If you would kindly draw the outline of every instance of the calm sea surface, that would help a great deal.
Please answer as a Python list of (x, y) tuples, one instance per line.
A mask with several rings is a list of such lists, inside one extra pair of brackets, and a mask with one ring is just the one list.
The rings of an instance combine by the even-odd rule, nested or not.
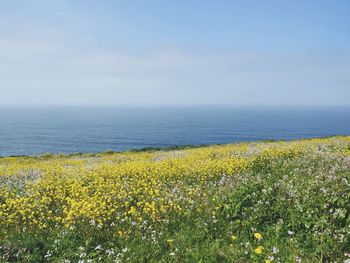
[(239, 108), (217, 107), (151, 108), (26, 108), (0, 107), (0, 156), (17, 155), (33, 155), (48, 152), (56, 153), (97, 152), (109, 149), (119, 151), (140, 148), (150, 146), (168, 146), (192, 144), (216, 144), (267, 139), (285, 139), (285, 140), (342, 134), (350, 136), (350, 108), (343, 107), (335, 108)]

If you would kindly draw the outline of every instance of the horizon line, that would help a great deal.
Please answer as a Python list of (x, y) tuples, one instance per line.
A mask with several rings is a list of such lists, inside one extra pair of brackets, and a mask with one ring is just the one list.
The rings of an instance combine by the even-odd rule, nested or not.
[(270, 107), (272, 108), (279, 107), (277, 108), (300, 107), (308, 108), (313, 107), (350, 107), (350, 104), (153, 104), (129, 104), (115, 105), (109, 104), (105, 105), (97, 104), (44, 104), (0, 104), (0, 108), (172, 108), (185, 107), (189, 108), (210, 107), (227, 107), (238, 108), (236, 107), (248, 108), (261, 107), (259, 108)]

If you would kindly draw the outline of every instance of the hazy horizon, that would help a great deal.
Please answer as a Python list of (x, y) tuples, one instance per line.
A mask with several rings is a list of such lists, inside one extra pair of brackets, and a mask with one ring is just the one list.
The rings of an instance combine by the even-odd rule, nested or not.
[(51, 109), (49, 108), (58, 109), (69, 109), (78, 108), (82, 109), (86, 108), (97, 109), (101, 108), (114, 109), (140, 108), (214, 108), (249, 109), (249, 108), (256, 109), (262, 108), (263, 109), (271, 109), (275, 108), (277, 109), (282, 108), (288, 109), (321, 108), (350, 108), (350, 105), (343, 104), (343, 105), (330, 104), (330, 105), (323, 104), (315, 105), (297, 104), (285, 105), (287, 104), (281, 105), (245, 104), (238, 105), (226, 104), (143, 104), (107, 105), (96, 105), (90, 104), (86, 105), (58, 104), (50, 104), (46, 105), (42, 104), (1, 104), (0, 108), (36, 108)]
[(223, 1), (219, 3), (212, 1), (179, 1), (173, 2), (151, 1), (134, 3), (119, 1), (49, 1), (35, 0), (23, 1), (16, 0), (0, 2), (0, 106), (88, 107), (221, 106), (247, 107), (252, 106), (350, 106), (350, 1), (296, 1), (290, 2), (268, 1)]

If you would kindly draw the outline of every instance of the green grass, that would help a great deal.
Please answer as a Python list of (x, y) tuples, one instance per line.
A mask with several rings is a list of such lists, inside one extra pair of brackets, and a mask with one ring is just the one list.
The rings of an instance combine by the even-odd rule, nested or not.
[[(215, 182), (207, 182), (207, 187), (212, 189), (211, 198), (208, 203), (208, 209), (200, 214), (193, 212), (187, 215), (169, 217), (170, 223), (145, 226), (145, 230), (135, 231), (134, 235), (125, 239), (113, 239), (109, 230), (89, 231), (82, 225), (73, 231), (54, 228), (37, 236), (23, 232), (0, 240), (0, 262), (63, 262), (68, 259), (72, 262), (91, 262), (119, 262), (182, 262), (264, 262), (269, 259), (273, 262), (343, 262), (348, 258), (345, 254), (350, 252), (350, 157), (334, 154), (334, 149), (328, 148), (322, 152), (302, 154), (296, 157), (283, 157), (272, 160), (257, 159), (247, 172), (233, 176), (225, 176)], [(253, 251), (260, 245), (265, 248), (260, 256)], [(256, 231), (264, 235), (262, 240), (255, 239), (253, 235)], [(236, 240), (231, 240), (232, 235), (238, 236)], [(51, 251), (52, 256), (46, 257)], [(143, 149), (147, 151), (155, 149)]]

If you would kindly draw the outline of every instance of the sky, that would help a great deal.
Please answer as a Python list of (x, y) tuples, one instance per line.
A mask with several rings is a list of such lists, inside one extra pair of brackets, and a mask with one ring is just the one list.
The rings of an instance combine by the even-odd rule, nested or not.
[(350, 0), (298, 0), (292, 1), (274, 0), (215, 1), (197, 0), (158, 1), (78, 0), (9, 0), (0, 2), (0, 105), (21, 106), (152, 106), (175, 105), (288, 106), (350, 105)]

